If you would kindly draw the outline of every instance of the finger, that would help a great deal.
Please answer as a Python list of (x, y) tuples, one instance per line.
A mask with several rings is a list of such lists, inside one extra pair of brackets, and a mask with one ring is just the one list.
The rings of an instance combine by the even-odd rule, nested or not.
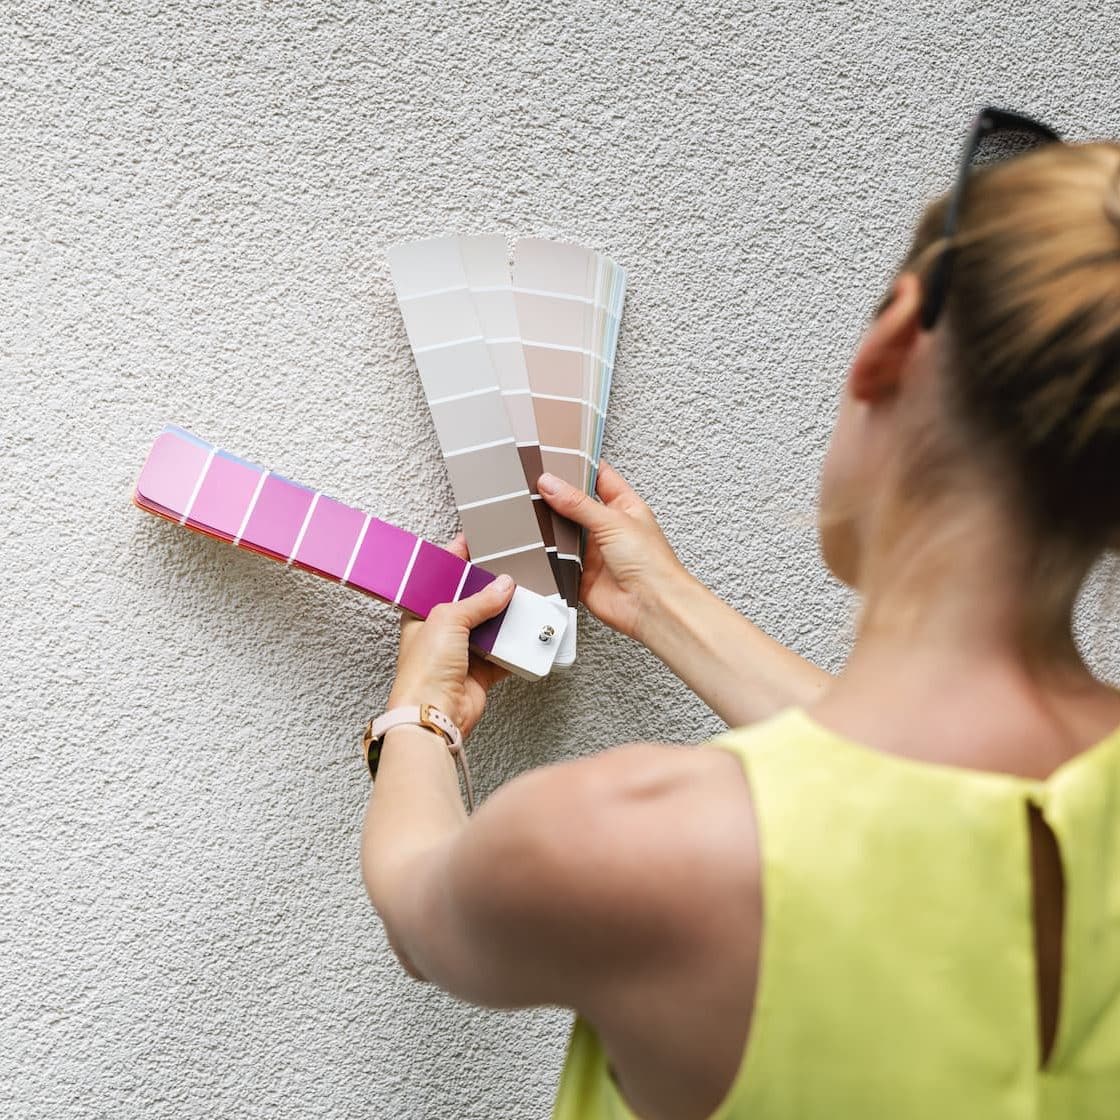
[(460, 530), (445, 547), (445, 550), (464, 560), (469, 560), (469, 553), (465, 536)]
[(469, 628), (473, 628), (498, 614), (508, 606), (515, 589), (514, 581), (507, 575), (500, 575), (477, 593), (461, 600), (455, 605), (456, 613), (460, 621)]
[(609, 503), (621, 498), (628, 498), (641, 500), (634, 490), (616, 470), (603, 460), (600, 460), (597, 478), (596, 491), (602, 502)]
[(552, 509), (584, 528), (593, 532), (604, 528), (612, 523), (616, 513), (607, 509), (582, 491), (553, 475), (546, 473), (538, 478), (537, 487), (539, 492)]

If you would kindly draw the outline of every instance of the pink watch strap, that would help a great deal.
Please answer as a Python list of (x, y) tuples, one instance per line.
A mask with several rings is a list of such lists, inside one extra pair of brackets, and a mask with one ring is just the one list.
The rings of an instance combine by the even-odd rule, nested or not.
[(371, 756), (371, 750), (378, 758), (383, 738), (388, 731), (397, 726), (413, 725), (434, 731), (443, 736), (451, 753), (462, 772), (467, 796), (468, 811), (474, 811), (473, 789), (460, 729), (448, 716), (432, 705), (424, 704), (419, 706), (402, 706), (387, 711), (368, 725), (364, 741), (366, 756), (372, 773), (376, 772), (376, 758)]

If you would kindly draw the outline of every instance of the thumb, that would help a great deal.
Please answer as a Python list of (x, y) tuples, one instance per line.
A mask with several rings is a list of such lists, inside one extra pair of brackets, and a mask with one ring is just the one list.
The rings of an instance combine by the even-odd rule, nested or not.
[(497, 615), (508, 606), (515, 589), (514, 581), (507, 575), (500, 575), (475, 594), (461, 600), (456, 605), (459, 618), (467, 628), (472, 629), (483, 622)]
[(537, 489), (549, 506), (558, 513), (592, 532), (606, 528), (613, 520), (613, 513), (581, 490), (551, 474), (546, 473), (541, 475), (537, 482)]

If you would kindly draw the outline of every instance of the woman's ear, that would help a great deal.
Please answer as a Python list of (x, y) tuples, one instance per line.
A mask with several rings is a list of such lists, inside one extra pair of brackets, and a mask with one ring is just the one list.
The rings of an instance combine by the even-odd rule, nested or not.
[(920, 316), (922, 299), (921, 282), (915, 273), (902, 273), (895, 281), (890, 297), (867, 331), (854, 357), (849, 374), (849, 388), (856, 399), (873, 404), (893, 394), (897, 389), (911, 351), (919, 336), (921, 328)]

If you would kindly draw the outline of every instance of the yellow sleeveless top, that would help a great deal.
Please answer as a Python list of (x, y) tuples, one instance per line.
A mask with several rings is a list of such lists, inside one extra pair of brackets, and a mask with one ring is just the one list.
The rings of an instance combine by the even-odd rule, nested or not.
[[(708, 745), (737, 753), (748, 777), (760, 835), (764, 923), (758, 987), (749, 1039), (734, 1083), (710, 1120), (870, 1120), (1118, 1120), (1120, 1116), (1120, 729), (1041, 782), (901, 758), (872, 750), (828, 731), (797, 709), (760, 724), (723, 734)], [(1036, 805), (1059, 843), (1065, 888), (1063, 965), (1057, 1035), (1046, 1067), (1041, 1070), (1027, 804)], [(618, 1092), (594, 1029), (576, 1018), (552, 1120), (637, 1120)]]

